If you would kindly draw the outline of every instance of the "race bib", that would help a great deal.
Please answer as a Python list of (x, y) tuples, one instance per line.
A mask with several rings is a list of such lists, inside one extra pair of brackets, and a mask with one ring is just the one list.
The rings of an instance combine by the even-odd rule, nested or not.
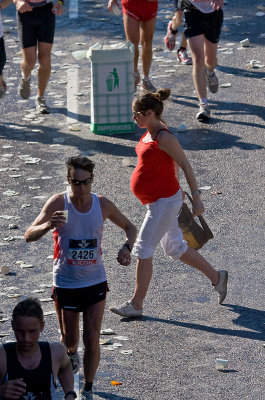
[(72, 265), (85, 266), (98, 263), (97, 262), (97, 257), (98, 253), (97, 248), (97, 239), (92, 239), (76, 240), (70, 239), (69, 242), (69, 246), (68, 250), (67, 257), (68, 264)]

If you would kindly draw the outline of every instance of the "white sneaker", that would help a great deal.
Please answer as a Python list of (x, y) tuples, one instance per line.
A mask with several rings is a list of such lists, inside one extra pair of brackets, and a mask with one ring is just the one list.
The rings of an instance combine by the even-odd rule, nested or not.
[(75, 374), (79, 371), (80, 365), (80, 358), (77, 351), (73, 354), (67, 354), (72, 366), (73, 373)]
[(197, 113), (196, 118), (198, 121), (203, 122), (207, 122), (211, 115), (211, 113), (209, 105), (205, 103), (200, 103), (200, 111)]
[(228, 276), (228, 272), (224, 270), (220, 270), (219, 272), (220, 276), (220, 279), (218, 284), (214, 286), (214, 290), (217, 291), (218, 295), (218, 303), (221, 304), (222, 304), (227, 294), (227, 288)]
[(128, 318), (133, 317), (139, 317), (142, 315), (143, 311), (143, 309), (135, 309), (132, 302), (128, 301), (126, 303), (118, 307), (114, 306), (109, 307), (109, 310), (116, 314), (120, 315), (120, 316)]
[(46, 103), (45, 97), (37, 96), (35, 101), (36, 107), (37, 112), (41, 114), (49, 114), (50, 112), (49, 108)]
[(142, 86), (144, 90), (155, 93), (157, 90), (157, 88), (153, 85), (148, 77), (146, 77), (142, 79)]

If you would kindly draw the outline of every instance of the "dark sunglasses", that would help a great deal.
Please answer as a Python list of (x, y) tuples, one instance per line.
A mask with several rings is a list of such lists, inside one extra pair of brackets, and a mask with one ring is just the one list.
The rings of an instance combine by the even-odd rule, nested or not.
[(144, 114), (140, 112), (135, 112), (134, 110), (133, 115), (133, 119), (137, 118), (139, 115), (144, 115)]
[(93, 178), (88, 178), (84, 180), (78, 180), (70, 178), (68, 178), (72, 184), (77, 186), (83, 184), (83, 185), (87, 185), (93, 181)]

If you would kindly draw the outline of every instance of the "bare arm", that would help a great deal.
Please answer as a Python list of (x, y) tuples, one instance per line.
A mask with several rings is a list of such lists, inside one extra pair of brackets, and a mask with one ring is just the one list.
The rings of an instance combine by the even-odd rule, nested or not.
[(199, 215), (204, 212), (204, 207), (199, 194), (192, 194), (198, 191), (198, 185), (194, 173), (190, 164), (184, 152), (177, 139), (171, 134), (167, 131), (162, 131), (159, 135), (158, 140), (158, 144), (160, 149), (166, 152), (180, 167), (183, 171), (193, 197), (193, 211), (194, 215)]
[(52, 229), (62, 226), (65, 222), (65, 218), (62, 211), (64, 208), (64, 201), (63, 194), (56, 194), (49, 199), (46, 203), (38, 216), (32, 224), (30, 225), (25, 233), (24, 237), (27, 242), (36, 241), (43, 237), (46, 233)]
[(0, 345), (0, 397), (2, 397), (10, 399), (17, 399), (21, 397), (26, 391), (26, 385), (23, 381), (22, 379), (23, 378), (19, 379), (10, 380), (6, 382), (4, 382), (4, 380), (7, 370), (6, 354), (4, 349), (2, 345)]
[(1, 2), (0, 0), (0, 5), (1, 9), (3, 9), (7, 7), (12, 1), (13, 0), (2, 0)]
[(109, 0), (107, 8), (111, 13), (112, 11), (112, 6), (114, 5), (119, 6), (118, 0)]
[[(112, 202), (105, 197), (99, 195), (99, 199), (103, 218), (104, 222), (107, 218), (116, 225), (122, 229), (123, 229), (126, 235), (125, 242), (129, 244), (131, 248), (133, 247), (136, 237), (137, 232), (136, 228), (119, 210)], [(129, 265), (131, 261), (130, 251), (127, 247), (123, 245), (118, 254), (118, 260), (120, 264), (125, 265)]]
[[(54, 377), (58, 376), (61, 385), (65, 393), (69, 392), (74, 390), (74, 380), (73, 373), (70, 361), (67, 355), (65, 347), (61, 343), (57, 342), (55, 343), (50, 343), (50, 345), (52, 356), (53, 367)], [(67, 395), (67, 400), (73, 400), (73, 396), (69, 394), (69, 399)]]

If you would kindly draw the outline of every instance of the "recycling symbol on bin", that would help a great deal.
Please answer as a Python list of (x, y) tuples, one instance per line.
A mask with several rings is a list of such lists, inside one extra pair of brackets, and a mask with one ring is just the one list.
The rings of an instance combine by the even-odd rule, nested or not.
[(107, 90), (110, 92), (114, 90), (116, 87), (119, 88), (119, 76), (117, 72), (116, 68), (113, 68), (113, 71), (108, 74), (106, 81)]

